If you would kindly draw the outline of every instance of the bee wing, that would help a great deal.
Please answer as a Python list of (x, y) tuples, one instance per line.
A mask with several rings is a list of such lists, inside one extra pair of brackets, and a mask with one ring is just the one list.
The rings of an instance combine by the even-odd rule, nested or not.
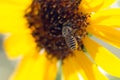
[(65, 40), (68, 47), (72, 50), (76, 50), (78, 48), (78, 44), (76, 38), (70, 35), (69, 35), (65, 37)]

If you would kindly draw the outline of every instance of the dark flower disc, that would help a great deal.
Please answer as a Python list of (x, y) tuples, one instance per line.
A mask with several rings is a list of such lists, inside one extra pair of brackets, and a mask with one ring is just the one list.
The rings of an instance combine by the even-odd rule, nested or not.
[(69, 55), (74, 54), (74, 51), (77, 50), (81, 50), (83, 46), (82, 39), (86, 34), (86, 28), (88, 24), (87, 19), (89, 16), (88, 14), (84, 13), (83, 12), (79, 10), (79, 5), (80, 7), (81, 0), (33, 0), (33, 1), (29, 8), (27, 9), (30, 10), (26, 12), (25, 17), (26, 17), (29, 24), (29, 27), (32, 31), (32, 36), (34, 37), (37, 44), (37, 47), (41, 48), (45, 48), (45, 49), (47, 52), (47, 54), (53, 56), (51, 57), (55, 57), (58, 59), (64, 59)]

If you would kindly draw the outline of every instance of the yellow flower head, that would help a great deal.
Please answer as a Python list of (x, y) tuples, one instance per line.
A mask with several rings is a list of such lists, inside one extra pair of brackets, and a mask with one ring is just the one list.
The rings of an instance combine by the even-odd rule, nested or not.
[(5, 34), (5, 33), (9, 34), (5, 40), (4, 45), (6, 52), (7, 56), (11, 59), (15, 59), (20, 57), (21, 61), (14, 73), (10, 79), (13, 80), (55, 80), (58, 72), (58, 68), (57, 64), (59, 60), (62, 61), (62, 69), (61, 76), (63, 80), (109, 80), (105, 75), (101, 73), (98, 67), (100, 66), (104, 70), (111, 75), (118, 77), (120, 77), (120, 59), (113, 54), (107, 49), (98, 43), (89, 36), (91, 34), (113, 46), (120, 49), (120, 38), (119, 36), (120, 32), (119, 27), (120, 29), (120, 8), (110, 8), (110, 5), (116, 0), (31, 0), (22, 0), (24, 1), (18, 0), (8, 0), (6, 1), (0, 1), (0, 10), (1, 8), (0, 16), (1, 20), (0, 33)]
[(56, 57), (58, 59), (62, 59), (62, 60), (68, 56), (68, 55), (73, 54), (75, 50), (79, 50), (83, 48), (83, 44), (82, 41), (83, 37), (87, 34), (86, 29), (86, 28), (89, 24), (88, 20), (87, 20), (90, 16), (90, 14), (89, 13), (85, 13), (79, 10), (79, 6), (81, 2), (81, 0), (72, 1), (66, 0), (67, 1), (62, 0), (58, 1), (51, 0), (43, 1), (37, 1), (35, 0), (30, 7), (31, 10), (24, 16), (27, 18), (29, 25), (29, 27), (32, 31), (32, 35), (35, 39), (36, 44), (37, 42), (37, 47), (41, 48), (45, 48), (48, 54), (52, 56), (52, 57)]

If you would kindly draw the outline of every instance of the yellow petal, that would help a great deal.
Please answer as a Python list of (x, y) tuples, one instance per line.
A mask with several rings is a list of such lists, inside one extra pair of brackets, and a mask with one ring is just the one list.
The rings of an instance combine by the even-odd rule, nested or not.
[(108, 0), (110, 1), (106, 0), (82, 0), (82, 2), (80, 6), (80, 10), (81, 8), (87, 12), (92, 12), (96, 11), (101, 10), (111, 5), (115, 0)]
[(100, 9), (100, 10), (104, 10), (102, 9), (107, 8), (111, 6), (116, 0), (103, 0), (103, 3)]
[(76, 59), (76, 63), (77, 62), (81, 65), (89, 79), (90, 80), (107, 80), (109, 79), (105, 76), (99, 71), (97, 65), (96, 67), (96, 63), (95, 65), (94, 63), (89, 60), (91, 59), (87, 59), (89, 58), (85, 55), (85, 53), (80, 52), (82, 53), (77, 53), (75, 59)]
[(66, 79), (64, 80), (82, 80), (82, 77), (81, 79), (77, 79), (80, 78), (79, 74), (83, 74), (80, 76), (83, 77), (83, 80), (109, 80), (101, 73), (100, 72), (95, 64), (92, 63), (87, 57), (84, 53), (80, 52), (76, 52), (74, 57), (73, 55), (71, 58), (66, 59), (65, 63), (63, 65), (63, 73), (64, 71), (63, 75), (65, 75)]
[(118, 48), (120, 48), (120, 38), (119, 33), (120, 35), (120, 30), (113, 27), (104, 26), (100, 25), (92, 25), (88, 27), (87, 30), (89, 32), (101, 39), (107, 42), (108, 43), (109, 43), (114, 46)]
[[(76, 62), (76, 61), (73, 57), (75, 56), (71, 57), (71, 56), (66, 59), (65, 60), (63, 63), (62, 68), (62, 69), (63, 74), (62, 72), (63, 76), (64, 79), (62, 80), (88, 80), (88, 79), (85, 73), (83, 67), (82, 69), (81, 65), (78, 65), (81, 63)], [(80, 58), (80, 60), (81, 60), (81, 59)]]
[(22, 1), (20, 0), (1, 0), (0, 3), (3, 3), (15, 5), (20, 5), (25, 6), (30, 3), (31, 3), (32, 0), (26, 0)]
[(33, 56), (29, 56), (29, 55), (24, 57), (19, 65), (17, 69), (11, 77), (10, 80), (55, 80), (57, 72), (56, 61), (52, 61), (47, 59), (46, 57), (47, 56), (43, 54), (41, 55), (37, 54)]
[(0, 33), (16, 32), (18, 32), (20, 30), (22, 30), (22, 28), (26, 27), (26, 20), (24, 18), (25, 10), (31, 2), (31, 0), (26, 0), (22, 1), (18, 0), (17, 1), (13, 0), (6, 0), (8, 1), (4, 0), (6, 1), (0, 1)]
[(99, 11), (92, 15), (93, 20), (95, 18), (96, 18), (108, 16), (116, 16), (120, 15), (120, 8), (110, 8), (110, 9)]
[(120, 29), (120, 19), (119, 21), (120, 17), (120, 8), (114, 8), (116, 9), (112, 9), (100, 11), (95, 13), (96, 14), (91, 15), (91, 20), (90, 24), (93, 25), (103, 25), (108, 26), (119, 27)]
[(37, 51), (36, 46), (36, 44), (31, 34), (30, 36), (30, 33), (24, 33), (20, 32), (19, 34), (13, 34), (4, 41), (4, 47), (8, 57), (11, 59), (18, 58), (16, 57), (20, 56), (28, 54), (33, 53), (36, 51)]
[(120, 59), (119, 59), (113, 54), (103, 47), (90, 39), (86, 37), (84, 41), (84, 44), (90, 54), (96, 63), (97, 64), (102, 67), (105, 71), (114, 76), (119, 77), (120, 77)]

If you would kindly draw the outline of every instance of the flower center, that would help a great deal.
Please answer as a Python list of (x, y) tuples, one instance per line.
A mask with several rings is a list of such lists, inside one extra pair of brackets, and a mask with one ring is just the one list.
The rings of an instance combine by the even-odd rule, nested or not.
[(32, 36), (34, 37), (38, 47), (43, 48), (45, 48), (48, 54), (48, 55), (52, 55), (52, 56), (57, 58), (58, 59), (63, 59), (67, 57), (68, 55), (73, 54), (75, 50), (81, 50), (83, 46), (82, 39), (86, 34), (86, 28), (88, 24), (87, 19), (89, 15), (87, 14), (82, 13), (84, 12), (79, 11), (78, 7), (81, 2), (81, 0), (33, 0), (33, 1), (30, 7), (30, 11), (24, 16), (27, 18), (29, 24), (29, 28), (32, 29)]

